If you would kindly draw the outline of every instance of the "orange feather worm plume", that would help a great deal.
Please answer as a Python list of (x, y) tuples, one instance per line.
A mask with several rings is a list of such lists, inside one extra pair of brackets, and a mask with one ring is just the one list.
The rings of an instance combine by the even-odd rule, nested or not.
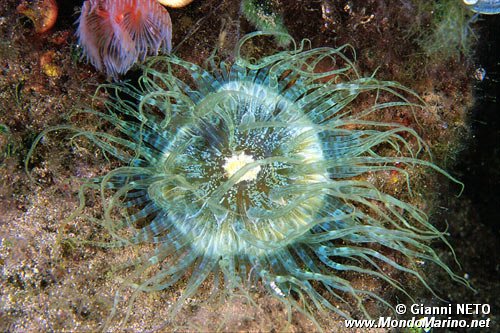
[(116, 78), (121, 74), (125, 74), (136, 61), (143, 61), (149, 55), (156, 55), (159, 51), (170, 52), (171, 46), (172, 25), (168, 11), (155, 0), (88, 0), (84, 2), (78, 24), (77, 35), (85, 56), (97, 69), (106, 73), (109, 77)]

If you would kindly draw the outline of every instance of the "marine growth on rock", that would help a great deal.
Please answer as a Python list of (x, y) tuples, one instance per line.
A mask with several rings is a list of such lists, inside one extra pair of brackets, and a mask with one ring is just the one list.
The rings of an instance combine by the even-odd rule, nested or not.
[[(415, 167), (425, 167), (450, 176), (424, 158), (427, 147), (414, 130), (395, 123), (385, 123), (369, 120), (373, 113), (405, 109), (417, 112), (422, 106), (414, 93), (398, 83), (359, 76), (354, 64), (344, 53), (348, 47), (307, 49), (305, 42), (291, 50), (251, 60), (241, 54), (242, 45), (261, 33), (244, 36), (240, 43), (234, 63), (212, 64), (210, 71), (174, 56), (157, 57), (148, 62), (137, 86), (123, 83), (106, 85), (110, 98), (105, 100), (106, 112), (87, 110), (116, 129), (114, 133), (77, 130), (77, 135), (86, 137), (105, 153), (121, 161), (122, 166), (84, 186), (101, 192), (104, 213), (102, 223), (113, 237), (113, 246), (154, 245), (154, 251), (141, 257), (135, 288), (145, 291), (168, 289), (184, 279), (186, 287), (172, 310), (173, 316), (209, 276), (214, 276), (214, 290), (230, 294), (236, 289), (247, 290), (250, 285), (261, 284), (275, 298), (315, 320), (317, 310), (331, 311), (347, 318), (353, 308), (369, 315), (363, 300), (372, 299), (391, 307), (383, 297), (351, 283), (344, 273), (351, 272), (372, 277), (406, 294), (405, 286), (387, 273), (393, 269), (412, 276), (429, 288), (414, 262), (432, 263), (449, 274), (450, 278), (461, 281), (427, 243), (435, 239), (446, 242), (442, 233), (430, 224), (425, 213), (413, 205), (384, 192), (367, 179), (389, 172), (407, 179)], [(153, 276), (146, 274), (152, 266), (160, 269)]]

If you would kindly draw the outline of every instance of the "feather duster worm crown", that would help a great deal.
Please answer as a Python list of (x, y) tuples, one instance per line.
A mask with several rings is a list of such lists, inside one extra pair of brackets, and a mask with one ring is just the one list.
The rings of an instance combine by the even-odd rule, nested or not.
[(172, 26), (168, 11), (155, 0), (88, 0), (83, 3), (80, 17), (77, 22), (78, 26), (77, 33), (79, 44), (88, 60), (99, 70), (104, 72), (110, 77), (116, 78), (119, 74), (125, 74), (136, 61), (144, 61), (147, 55), (156, 55), (160, 51), (168, 53), (171, 49)]

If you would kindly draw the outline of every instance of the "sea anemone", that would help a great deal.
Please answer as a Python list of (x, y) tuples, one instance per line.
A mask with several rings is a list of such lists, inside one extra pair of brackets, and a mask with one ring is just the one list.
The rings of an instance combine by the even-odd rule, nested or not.
[[(81, 199), (90, 187), (101, 192), (104, 213), (102, 223), (115, 240), (106, 245), (121, 246), (154, 245), (154, 251), (141, 257), (133, 285), (137, 290), (150, 291), (168, 288), (185, 278), (186, 287), (170, 313), (175, 314), (209, 276), (214, 276), (214, 290), (219, 290), (219, 276), (223, 276), (224, 290), (230, 294), (235, 290), (248, 290), (250, 285), (260, 284), (275, 298), (315, 320), (314, 307), (350, 318), (349, 303), (369, 317), (363, 302), (369, 297), (391, 308), (389, 302), (372, 291), (359, 288), (346, 277), (347, 271), (375, 278), (406, 294), (404, 286), (387, 273), (398, 271), (413, 277), (430, 289), (414, 262), (435, 263), (453, 279), (465, 283), (437, 255), (428, 243), (435, 239), (445, 242), (444, 235), (430, 224), (425, 213), (415, 206), (384, 192), (369, 180), (379, 175), (396, 173), (408, 181), (418, 167), (427, 167), (451, 177), (432, 163), (416, 156), (427, 147), (414, 130), (398, 124), (373, 121), (372, 114), (406, 109), (410, 114), (423, 106), (415, 93), (397, 83), (359, 76), (353, 62), (343, 53), (350, 47), (309, 49), (304, 41), (293, 49), (251, 60), (242, 56), (242, 46), (261, 32), (245, 36), (240, 42), (233, 64), (211, 62), (210, 71), (174, 56), (155, 57), (147, 63), (137, 86), (126, 83), (109, 84), (102, 87), (110, 96), (104, 100), (105, 112), (86, 110), (116, 128), (115, 134), (74, 129), (79, 137), (86, 137), (109, 156), (113, 156), (124, 164), (82, 187)], [(80, 215), (85, 203), (82, 198), (81, 208), (73, 216)]]
[(155, 0), (87, 0), (83, 4), (77, 30), (78, 42), (87, 58), (97, 69), (106, 73), (109, 77), (116, 78), (130, 69), (134, 63), (145, 60), (147, 55), (157, 55), (159, 51), (170, 52), (171, 48), (172, 26), (168, 11)]

